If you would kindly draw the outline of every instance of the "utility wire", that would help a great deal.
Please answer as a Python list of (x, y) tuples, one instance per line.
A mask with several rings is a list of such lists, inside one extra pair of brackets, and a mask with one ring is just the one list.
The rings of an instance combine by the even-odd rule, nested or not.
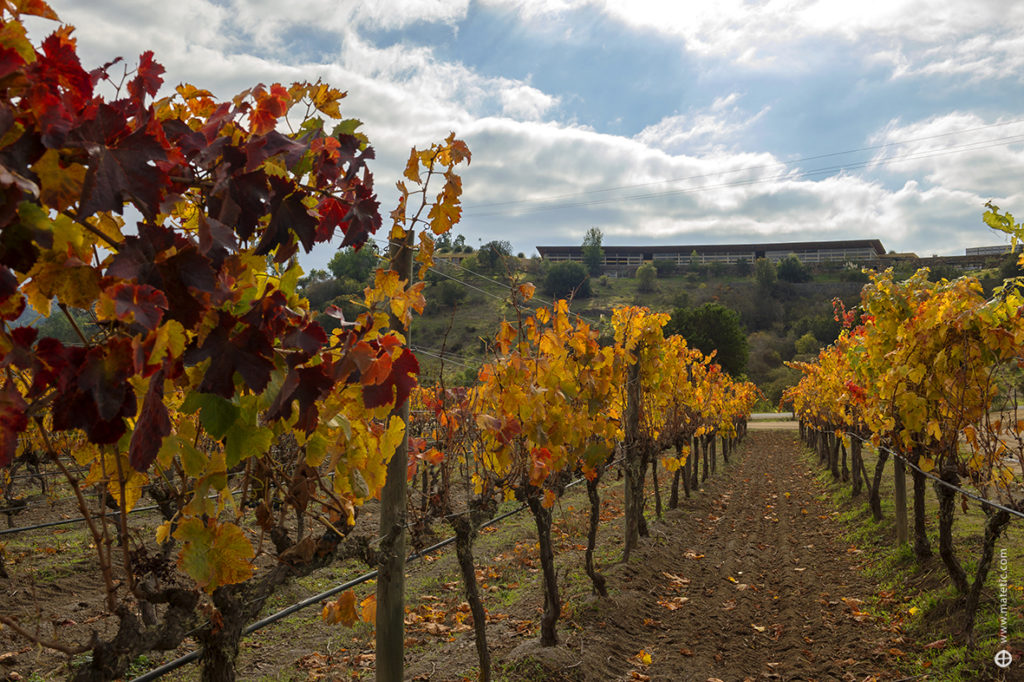
[[(915, 138), (847, 150), (802, 157), (797, 159), (712, 173), (698, 174), (679, 178), (616, 186), (556, 195), (532, 200), (537, 203), (558, 201), (558, 200), (628, 189), (637, 189), (662, 184), (667, 184), (711, 177), (727, 173), (762, 170), (793, 165), (809, 161), (862, 152), (871, 151), (918, 142), (1016, 124), (1024, 122), (1024, 118), (1010, 121)], [(519, 204), (524, 202), (514, 200), (469, 204), (464, 207), (469, 210)]]
[[(437, 354), (413, 345), (410, 345), (410, 349), (416, 354), (422, 354), (439, 360), (443, 362), (457, 365), (467, 369), (472, 369), (471, 366), (463, 362), (451, 359), (451, 357), (446, 354)], [(462, 356), (453, 356), (457, 358)]]
[(516, 202), (515, 206), (505, 210), (469, 214), (475, 218), (515, 215), (522, 215), (574, 208), (594, 206), (611, 203), (632, 201), (706, 192), (710, 190), (748, 186), (783, 180), (795, 180), (819, 175), (859, 169), (871, 166), (881, 166), (888, 165), (897, 161), (922, 159), (1010, 144), (1016, 142), (1024, 141), (1024, 135), (1001, 138), (999, 140), (969, 144), (934, 152), (916, 152), (888, 157), (880, 160), (871, 160), (796, 172), (788, 172), (761, 178), (743, 180), (651, 193), (567, 203), (555, 203), (523, 208), (523, 206), (536, 202), (524, 201)]
[[(468, 273), (485, 280), (493, 284), (497, 284), (503, 286), (484, 275), (475, 272), (453, 261), (441, 261), (448, 265), (455, 267)], [(569, 314), (574, 316), (578, 319), (582, 320), (595, 327), (599, 326), (599, 322), (587, 318), (579, 314), (570, 311)], [(542, 297), (535, 294), (533, 299), (550, 307), (554, 305), (554, 301), (547, 301)]]
[[(442, 272), (432, 265), (428, 270), (468, 288), (505, 303), (507, 298), (482, 289), (463, 280), (446, 273)], [(436, 262), (442, 262), (448, 265), (453, 266), (497, 286), (503, 289), (508, 288), (486, 276), (466, 268), (460, 264), (449, 261), (442, 260)], [(569, 314), (588, 323), (593, 327), (597, 327), (601, 324), (569, 310)], [(535, 295), (534, 299), (548, 306), (553, 306), (553, 302), (547, 301), (541, 297)], [(399, 244), (390, 240), (374, 238), (376, 242), (384, 244)], [(387, 260), (384, 256), (377, 255), (378, 259)]]
[(946, 481), (935, 475), (922, 469), (901, 454), (887, 447), (879, 445), (874, 445), (871, 441), (851, 432), (843, 432), (848, 435), (876, 448), (885, 451), (904, 462), (907, 466), (929, 478), (941, 485), (960, 493), (969, 498), (986, 505), (999, 509), (1019, 518), (1024, 518), (1024, 513), (1015, 509), (987, 499)]

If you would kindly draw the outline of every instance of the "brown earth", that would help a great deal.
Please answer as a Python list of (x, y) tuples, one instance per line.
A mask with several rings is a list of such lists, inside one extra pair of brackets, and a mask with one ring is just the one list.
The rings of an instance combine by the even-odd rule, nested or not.
[[(556, 561), (564, 605), (559, 627), (562, 644), (553, 653), (534, 646), (542, 603), (537, 552), (529, 518), (524, 513), (479, 536), (475, 554), (488, 612), (488, 636), (497, 680), (796, 680), (845, 680), (896, 679), (895, 657), (910, 646), (862, 610), (876, 589), (857, 569), (859, 551), (841, 540), (843, 530), (792, 431), (752, 430), (727, 467), (719, 461), (718, 470), (695, 495), (650, 524), (650, 534), (628, 563), (613, 563), (621, 547), (621, 484), (611, 479), (603, 494), (601, 544), (610, 597), (592, 597), (582, 566), (587, 501), (579, 486), (555, 510)], [(406, 677), (412, 680), (474, 680), (478, 659), (450, 548), (409, 566)], [(374, 659), (372, 632), (365, 624), (353, 630), (323, 624), (315, 607), (260, 631), (244, 642), (239, 661), (239, 680), (323, 680), (372, 678)], [(1, 650), (19, 655), (0, 661), (0, 679), (15, 672), (24, 678), (61, 679), (59, 661), (0, 631)], [(294, 584), (279, 595), (268, 613), (366, 570), (353, 565), (328, 568), (313, 582)], [(36, 608), (49, 615), (81, 608), (80, 624), (96, 606), (68, 599), (68, 591), (45, 593), (37, 584), (30, 590)], [(190, 650), (186, 645), (172, 655), (150, 657), (137, 673)], [(199, 672), (193, 665), (171, 674), (170, 679), (196, 679)], [(8, 582), (6, 599), (18, 599), (18, 587)], [(372, 584), (357, 589), (359, 599), (373, 592)], [(443, 523), (435, 528), (440, 536), (450, 535)]]

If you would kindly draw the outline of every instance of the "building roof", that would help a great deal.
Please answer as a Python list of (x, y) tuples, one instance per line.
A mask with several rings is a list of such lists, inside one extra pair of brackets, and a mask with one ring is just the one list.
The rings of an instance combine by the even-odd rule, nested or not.
[[(852, 240), (758, 243), (739, 244), (659, 245), (637, 246), (601, 245), (606, 254), (613, 253), (629, 254), (636, 253), (691, 253), (695, 250), (699, 253), (726, 253), (760, 251), (794, 251), (872, 248), (879, 255), (885, 254), (885, 250), (879, 239), (860, 239)], [(573, 254), (582, 252), (582, 245), (564, 245), (560, 246), (537, 246), (536, 248), (542, 257), (549, 254)]]

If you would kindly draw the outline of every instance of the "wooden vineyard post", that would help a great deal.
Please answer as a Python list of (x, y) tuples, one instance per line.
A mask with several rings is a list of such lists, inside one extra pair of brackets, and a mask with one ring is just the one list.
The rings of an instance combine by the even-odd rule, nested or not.
[(637, 543), (640, 535), (640, 518), (643, 512), (643, 482), (646, 473), (639, 442), (640, 377), (639, 356), (641, 350), (637, 349), (637, 361), (629, 366), (627, 374), (627, 401), (624, 419), (625, 434), (624, 463), (625, 477), (624, 552), (623, 559), (628, 560), (631, 551)]
[(897, 539), (898, 544), (905, 544), (908, 540), (907, 494), (906, 481), (906, 469), (904, 461), (899, 457), (893, 457), (894, 462), (895, 512)]
[[(404, 675), (404, 600), (405, 540), (408, 456), (408, 430), (388, 464), (385, 484), (381, 492), (379, 573), (377, 578), (376, 631), (376, 681), (381, 682), (402, 682)], [(415, 232), (408, 229), (401, 243), (393, 242), (390, 249), (391, 271), (397, 271), (408, 287), (411, 283), (413, 258), (412, 244)], [(407, 399), (393, 414), (401, 419), (407, 426), (409, 421), (409, 403)], [(408, 345), (410, 331), (397, 316), (392, 315), (392, 327), (404, 334)]]

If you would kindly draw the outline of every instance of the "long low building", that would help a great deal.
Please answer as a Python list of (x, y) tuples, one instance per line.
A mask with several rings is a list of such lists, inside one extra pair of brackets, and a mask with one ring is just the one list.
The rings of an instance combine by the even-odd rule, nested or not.
[[(668, 261), (677, 265), (720, 263), (733, 264), (741, 260), (752, 262), (758, 258), (766, 258), (776, 262), (791, 254), (798, 256), (803, 263), (810, 264), (832, 262), (855, 262), (873, 260), (885, 255), (885, 250), (880, 240), (874, 239), (804, 242), (784, 242), (753, 244), (653, 246), (603, 246), (603, 266), (612, 268), (638, 266), (646, 261)], [(542, 258), (551, 261), (582, 261), (582, 246), (537, 246), (537, 250)]]

